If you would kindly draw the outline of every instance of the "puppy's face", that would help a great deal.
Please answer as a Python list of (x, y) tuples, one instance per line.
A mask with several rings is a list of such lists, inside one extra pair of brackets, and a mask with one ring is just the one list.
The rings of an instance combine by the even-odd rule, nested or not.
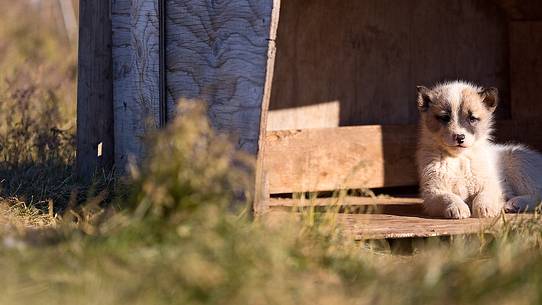
[(484, 141), (490, 137), (493, 120), (492, 115), (497, 106), (497, 88), (479, 88), (466, 83), (456, 82), (448, 84), (439, 85), (431, 89), (422, 86), (418, 87), (418, 97), (417, 102), (422, 120), (422, 128), (425, 128), (440, 147), (452, 155), (457, 155), (466, 151), (479, 141)]

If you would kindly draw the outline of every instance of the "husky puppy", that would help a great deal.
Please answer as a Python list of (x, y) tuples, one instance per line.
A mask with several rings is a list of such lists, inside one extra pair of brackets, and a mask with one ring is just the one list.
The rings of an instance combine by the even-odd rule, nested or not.
[(541, 201), (542, 189), (542, 155), (520, 145), (499, 145), (492, 142), (493, 115), (498, 103), (498, 92), (496, 88), (482, 88), (466, 82), (456, 81), (437, 85), (431, 89), (421, 86), (417, 87), (418, 93), (417, 104), (421, 117), (417, 161), (421, 192), (426, 213), (431, 216), (458, 219), (472, 217), (493, 217), (499, 215), (503, 209), (508, 212), (533, 211)]

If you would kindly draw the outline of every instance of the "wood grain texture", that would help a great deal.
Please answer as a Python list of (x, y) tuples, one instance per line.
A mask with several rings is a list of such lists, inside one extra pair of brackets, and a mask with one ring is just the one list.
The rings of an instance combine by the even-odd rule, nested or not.
[(511, 22), (510, 27), (510, 52), (511, 72), (512, 102), (512, 118), (522, 120), (528, 119), (533, 120), (539, 120), (542, 115), (542, 21), (537, 22)]
[[(369, 126), (345, 127), (326, 129), (316, 129), (268, 132), (266, 139), (266, 146), (263, 164), (263, 170), (267, 176), (270, 194), (318, 191), (330, 191), (338, 189), (349, 189), (417, 185), (417, 177), (415, 162), (415, 155), (417, 139), (417, 127), (413, 125), (392, 125), (386, 126), (373, 125)], [(542, 123), (535, 121), (504, 121), (497, 124), (496, 138), (498, 142), (513, 142), (526, 144), (542, 152)]]
[[(209, 116), (213, 126), (218, 130), (235, 135), (238, 147), (253, 154), (257, 153), (260, 127), (260, 118), (266, 75), (273, 1), (247, 0), (233, 0), (217, 1), (195, 0), (191, 1), (177, 0), (168, 0), (167, 5), (167, 48), (168, 90), (172, 98), (170, 102), (182, 99), (193, 100), (202, 100), (207, 102)], [(170, 105), (168, 109), (175, 109), (175, 105)]]
[[(506, 17), (493, 0), (457, 0), (445, 1), (423, 0), (404, 1), (382, 0), (352, 1), (332, 0), (292, 0), (283, 2), (277, 38), (277, 55), (270, 111), (272, 116), (274, 111), (287, 111), (293, 108), (336, 101), (340, 103), (339, 126), (383, 124), (413, 124), (418, 118), (415, 103), (415, 86), (422, 84), (428, 86), (438, 81), (464, 79), (481, 84), (499, 87), (503, 97), (498, 116), (503, 119), (509, 117), (508, 80), (508, 46)], [(309, 111), (304, 117), (293, 110), (292, 115), (298, 117), (296, 128), (314, 128), (313, 114)], [(324, 124), (336, 121), (335, 114), (330, 112), (331, 118), (320, 120)], [(271, 121), (273, 129), (288, 129), (291, 124), (282, 128), (277, 128), (275, 121)]]
[[(103, 169), (108, 170), (112, 168), (114, 158), (113, 117), (113, 95), (111, 33), (110, 6), (106, 1), (80, 0), (80, 28), (78, 74), (77, 119), (77, 171), (79, 176), (88, 180), (99, 170)], [(102, 144), (102, 155), (98, 157), (98, 145)]]
[(323, 103), (298, 107), (273, 110), (268, 112), (268, 117), (267, 130), (270, 131), (296, 129), (325, 128), (332, 128), (340, 126), (340, 101), (331, 101)]
[[(505, 223), (501, 218), (489, 218), (483, 219), (471, 218), (459, 220), (441, 219), (437, 219), (420, 216), (404, 216), (380, 214), (337, 214), (337, 222), (344, 230), (346, 234), (357, 240), (392, 238), (403, 238), (424, 237), (447, 236), (465, 234), (473, 234), (490, 233), (499, 229)], [(526, 214), (522, 215), (508, 215), (505, 217), (508, 222), (520, 222), (536, 216)]]
[(281, 4), (281, 0), (273, 0), (273, 5), (269, 33), (269, 41), (267, 53), (267, 68), (266, 72), (262, 103), (261, 104), (261, 112), (259, 126), (259, 130), (258, 151), (257, 155), (255, 183), (254, 187), (255, 199), (253, 205), (253, 213), (257, 216), (263, 214), (268, 207), (267, 200), (269, 197), (269, 185), (263, 164), (265, 156), (265, 138), (267, 131), (268, 110), (271, 97), (272, 84), (274, 72), (276, 53), (276, 35), (278, 28)]
[[(421, 216), (409, 216), (382, 214), (352, 214), (340, 213), (338, 214), (323, 216), (337, 224), (338, 228), (342, 229), (345, 235), (357, 240), (379, 239), (392, 238), (409, 238), (447, 236), (465, 234), (472, 234), (491, 233), (497, 231), (504, 224), (503, 217), (482, 219), (472, 218), (457, 220), (428, 218)], [(299, 221), (303, 218), (302, 214), (282, 211), (271, 211), (263, 217), (264, 222), (270, 226), (283, 226), (293, 222)], [(519, 223), (537, 217), (531, 214), (520, 214), (518, 215), (511, 214), (504, 216), (507, 222), (515, 222)]]
[(344, 127), (329, 129), (317, 129), (269, 132), (266, 138), (266, 146), (264, 162), (264, 170), (268, 175), (270, 193), (283, 193), (309, 191), (324, 191), (353, 188), (412, 185), (417, 184), (416, 172), (413, 162), (416, 146), (416, 127), (412, 125), (382, 126), (374, 125), (372, 126)]
[(296, 199), (274, 198), (268, 199), (267, 205), (270, 207), (295, 207), (318, 206), (357, 206), (380, 205), (420, 205), (424, 202), (421, 198), (409, 197), (403, 197), (405, 198), (397, 197), (362, 197), (349, 196), (341, 198), (327, 198), (305, 199)]
[(116, 152), (115, 157), (115, 163), (117, 168), (122, 171), (126, 165), (129, 157), (141, 158), (144, 154), (142, 139), (148, 130), (157, 127), (159, 120), (159, 37), (158, 4), (157, 0), (112, 0), (113, 47), (114, 91), (115, 143)]

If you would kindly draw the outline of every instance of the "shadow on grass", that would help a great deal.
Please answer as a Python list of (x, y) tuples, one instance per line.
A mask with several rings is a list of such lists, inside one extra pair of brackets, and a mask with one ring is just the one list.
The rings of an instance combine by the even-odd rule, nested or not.
[(44, 213), (62, 214), (66, 209), (75, 207), (91, 198), (99, 196), (106, 202), (110, 201), (114, 183), (114, 173), (102, 173), (95, 176), (92, 183), (84, 183), (78, 180), (74, 173), (75, 168), (73, 164), (59, 161), (49, 161), (44, 163), (34, 162), (28, 162), (20, 164), (16, 166), (0, 165), (0, 197), (9, 198), (16, 198), (27, 206), (35, 208)]

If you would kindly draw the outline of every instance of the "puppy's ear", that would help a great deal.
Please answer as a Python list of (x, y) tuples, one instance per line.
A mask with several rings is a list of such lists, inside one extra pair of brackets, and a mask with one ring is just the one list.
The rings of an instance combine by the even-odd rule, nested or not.
[(498, 89), (493, 87), (488, 87), (490, 88), (482, 88), (482, 89), (479, 93), (481, 97), (484, 104), (489, 111), (494, 112), (498, 104)]
[(430, 105), (432, 102), (433, 94), (431, 90), (426, 87), (422, 86), (417, 86), (417, 90), (418, 94), (417, 99), (417, 105), (418, 109), (420, 112), (424, 112), (428, 110)]

